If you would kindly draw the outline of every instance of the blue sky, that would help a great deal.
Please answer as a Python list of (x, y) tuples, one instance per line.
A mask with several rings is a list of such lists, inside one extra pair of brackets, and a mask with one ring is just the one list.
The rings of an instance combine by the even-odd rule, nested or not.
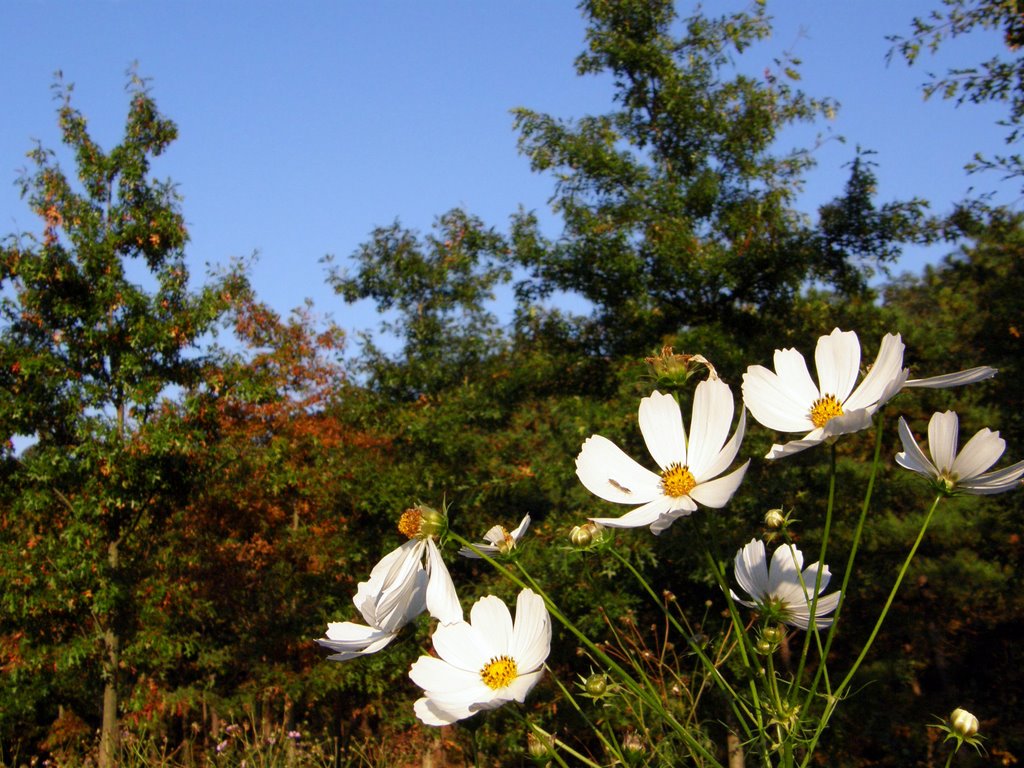
[[(248, 0), (5, 0), (0, 8), (0, 99), (5, 111), (0, 141), (0, 234), (38, 229), (14, 183), (35, 138), (54, 148), (59, 144), (50, 89), (56, 69), (75, 85), (75, 105), (88, 117), (94, 137), (107, 148), (119, 139), (127, 106), (125, 72), (134, 61), (149, 79), (159, 107), (179, 124), (180, 139), (157, 165), (157, 174), (177, 181), (191, 235), (189, 250), (193, 273), (201, 276), (205, 265), (260, 252), (252, 277), (259, 295), (282, 313), (311, 297), (317, 309), (349, 328), (365, 328), (375, 321), (369, 307), (347, 307), (326, 285), (321, 257), (332, 253), (343, 263), (374, 227), (395, 221), (424, 232), (438, 214), (459, 205), (501, 229), (519, 205), (540, 212), (549, 234), (557, 234), (557, 221), (547, 213), (552, 179), (533, 174), (517, 150), (509, 110), (518, 105), (568, 118), (609, 110), (611, 90), (608, 80), (576, 77), (572, 63), (583, 44), (584, 24), (574, 3), (551, 0), (397, 0), (375, 3)], [(745, 71), (760, 72), (785, 49), (802, 58), (803, 88), (812, 95), (836, 97), (842, 106), (835, 120), (784, 141), (808, 141), (816, 131), (832, 137), (817, 150), (818, 169), (809, 177), (802, 205), (808, 212), (840, 191), (856, 144), (877, 151), (880, 201), (921, 195), (942, 212), (971, 189), (997, 191), (1000, 202), (1015, 203), (1019, 189), (990, 176), (967, 177), (961, 168), (975, 151), (1002, 151), (1000, 109), (922, 100), (919, 87), (927, 71), (983, 60), (1001, 45), (996, 35), (973, 35), (913, 68), (885, 62), (887, 34), (907, 32), (911, 17), (927, 13), (940, 0), (768, 1), (776, 21), (773, 39), (740, 60)], [(945, 251), (911, 253), (900, 266), (915, 271)], [(740, 8), (742, 3), (708, 1), (710, 12)]]

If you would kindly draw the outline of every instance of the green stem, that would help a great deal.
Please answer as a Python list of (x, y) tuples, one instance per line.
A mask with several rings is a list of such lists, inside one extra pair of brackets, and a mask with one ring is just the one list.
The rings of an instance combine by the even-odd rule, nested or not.
[(885, 604), (866, 642), (851, 668), (830, 698), (832, 705), (823, 715), (810, 743), (808, 753), (801, 765), (806, 767), (815, 746), (826, 726), (835, 702), (839, 701), (850, 685), (856, 673), (866, 657), (879, 633), (912, 561), (926, 533), (932, 518), (942, 498), (941, 493), (935, 499), (929, 510), (914, 542), (898, 573), (895, 583), (891, 589)]
[[(698, 643), (694, 641), (690, 633), (664, 606), (653, 589), (635, 567), (620, 553), (616, 549), (611, 549), (611, 554), (628, 569), (656, 604), (663, 609), (666, 617), (673, 627), (685, 640), (688, 646), (695, 654), (709, 673), (720, 690), (729, 698), (731, 707), (742, 727), (746, 736), (750, 737), (751, 733), (747, 725), (747, 719), (753, 720), (753, 715), (736, 692), (722, 675), (717, 666), (704, 652)], [(742, 712), (747, 718), (742, 717), (739, 708)]]
[(603, 651), (569, 620), (547, 594), (519, 564), (519, 570), (530, 583), (526, 582), (505, 566), (479, 549), (477, 545), (465, 539), (449, 529), (447, 536), (455, 542), (468, 548), (493, 567), (500, 573), (522, 589), (532, 589), (542, 598), (551, 616), (572, 634), (597, 658), (613, 672), (630, 691), (650, 706), (665, 713), (665, 721), (688, 745), (712, 765), (723, 768), (716, 758), (686, 728), (667, 713), (656, 694), (637, 683), (628, 672)]
[[(825, 562), (834, 508), (836, 480), (836, 443), (830, 445), (830, 474), (825, 523), (823, 531), (813, 594), (809, 610), (809, 619), (797, 672), (791, 684), (790, 694), (799, 689), (809, 653), (812, 636), (816, 639), (819, 645), (819, 654), (822, 650), (816, 620), (816, 612)], [(819, 671), (824, 667), (825, 660), (823, 656), (819, 661)], [(804, 585), (800, 588), (806, 589)]]
[(816, 691), (825, 668), (825, 662), (834, 640), (839, 618), (848, 593), (848, 588), (858, 551), (880, 464), (883, 430), (883, 420), (880, 415), (876, 423), (876, 435), (872, 467), (860, 513), (856, 526), (840, 590), (840, 597), (833, 615), (833, 620), (827, 635), (822, 657), (822, 663), (814, 678), (801, 712), (806, 712)]
[(768, 741), (763, 716), (763, 707), (757, 689), (756, 678), (760, 665), (751, 663), (754, 650), (741, 620), (731, 593), (717, 562), (709, 549), (705, 549), (705, 558), (726, 600), (733, 629), (737, 636), (737, 646), (739, 650), (743, 666), (750, 674), (749, 686), (754, 710), (754, 725), (759, 736), (760, 748), (766, 764), (769, 764), (768, 755)]

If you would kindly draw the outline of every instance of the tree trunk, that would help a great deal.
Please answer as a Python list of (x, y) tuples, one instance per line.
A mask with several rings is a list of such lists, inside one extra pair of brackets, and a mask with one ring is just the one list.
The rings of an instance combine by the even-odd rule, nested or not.
[[(118, 685), (120, 654), (120, 637), (117, 631), (116, 610), (115, 615), (108, 617), (109, 625), (104, 634), (106, 657), (103, 663), (104, 683), (102, 719), (99, 758), (99, 768), (115, 768), (117, 764), (119, 731), (118, 726)], [(119, 558), (117, 540), (108, 545), (108, 561), (112, 572), (116, 572)]]

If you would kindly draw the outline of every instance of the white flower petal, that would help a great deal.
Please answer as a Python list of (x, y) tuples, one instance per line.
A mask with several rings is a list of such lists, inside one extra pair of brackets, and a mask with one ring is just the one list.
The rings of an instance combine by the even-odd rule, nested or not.
[(480, 598), (471, 608), (470, 621), (475, 631), (479, 632), (485, 647), (488, 651), (490, 657), (510, 655), (513, 626), (513, 621), (508, 608), (501, 599), (492, 595)]
[(798, 453), (822, 443), (824, 439), (821, 429), (816, 429), (809, 433), (802, 439), (790, 441), (784, 444), (774, 444), (770, 450), (765, 454), (765, 459), (774, 460)]
[(438, 658), (424, 655), (419, 657), (411, 666), (409, 676), (415, 684), (422, 688), (427, 692), (443, 693), (448, 692), (456, 692), (482, 684), (479, 673), (482, 666), (473, 670), (464, 669), (464, 662), (457, 666)]
[(908, 388), (949, 388), (978, 382), (991, 378), (997, 374), (998, 370), (987, 366), (981, 366), (954, 373), (919, 379), (912, 379), (907, 381), (904, 386)]
[(448, 712), (441, 709), (433, 702), (428, 698), (424, 697), (417, 700), (414, 704), (414, 713), (425, 725), (438, 727), (452, 724), (472, 714), (467, 709), (465, 714), (459, 713)]
[(544, 671), (542, 668), (535, 671), (520, 674), (512, 683), (501, 690), (502, 697), (508, 700), (514, 700), (522, 703), (531, 689), (537, 684), (543, 675)]
[(758, 539), (753, 539), (737, 552), (734, 563), (734, 573), (738, 584), (748, 595), (756, 600), (768, 593), (768, 571), (764, 543)]
[(875, 361), (860, 384), (843, 404), (844, 410), (855, 410), (881, 404), (897, 393), (905, 381), (907, 373), (902, 367), (905, 346), (899, 334), (887, 334), (883, 338)]
[(834, 395), (841, 404), (851, 392), (859, 374), (861, 348), (856, 332), (850, 331), (844, 332), (836, 327), (830, 335), (820, 337), (815, 350), (815, 359), (820, 395)]
[(920, 448), (913, 436), (904, 418), (900, 416), (898, 424), (898, 432), (905, 451), (896, 454), (895, 460), (899, 465), (928, 477), (938, 477), (938, 472), (928, 459)]
[(993, 432), (987, 428), (982, 428), (964, 446), (952, 464), (951, 473), (957, 480), (958, 485), (963, 481), (968, 481), (983, 473), (996, 463), (1005, 451), (1006, 443), (1000, 436), (998, 432)]
[[(780, 377), (762, 366), (750, 366), (743, 375), (742, 390), (744, 403), (756, 421), (768, 428), (784, 432), (799, 432), (813, 429), (813, 424), (810, 419), (810, 408), (818, 394), (807, 373), (806, 384), (813, 388), (810, 397), (803, 399)], [(795, 350), (786, 350), (794, 355), (800, 356)]]
[[(473, 626), (463, 621), (447, 625), (441, 625), (436, 628), (432, 636), (432, 644), (439, 658), (451, 666), (476, 675), (493, 656), (493, 649), (489, 646), (485, 637)], [(440, 688), (435, 685), (428, 688), (432, 690)]]
[(805, 359), (796, 349), (789, 349), (775, 350), (773, 361), (776, 372), (788, 397), (798, 410), (809, 411), (811, 405), (820, 395), (820, 389), (810, 376)]
[(866, 408), (846, 411), (841, 415), (829, 419), (822, 429), (822, 438), (826, 439), (863, 430), (870, 426), (875, 408)]
[(527, 531), (531, 523), (531, 516), (527, 513), (523, 518), (520, 523), (510, 534), (516, 542), (520, 541)]
[(950, 410), (943, 413), (934, 413), (929, 422), (928, 433), (929, 449), (933, 464), (939, 474), (950, 471), (955, 460), (958, 443), (958, 415)]
[(710, 481), (699, 484), (692, 489), (689, 494), (692, 499), (701, 505), (712, 508), (721, 508), (727, 504), (741, 483), (749, 464), (749, 460), (736, 470), (730, 474)]
[(716, 477), (726, 470), (735, 458), (745, 435), (746, 409), (741, 407), (740, 416), (736, 430), (730, 440), (721, 450), (708, 466), (699, 473), (694, 473), (695, 480), (699, 483)]
[(636, 508), (617, 518), (600, 518), (594, 517), (588, 518), (593, 522), (612, 528), (631, 528), (648, 526), (654, 522), (660, 517), (674, 511), (692, 512), (696, 510), (696, 505), (688, 496), (675, 499), (662, 495), (648, 503)]
[(729, 386), (719, 379), (709, 379), (699, 383), (695, 390), (686, 463), (695, 478), (707, 476), (707, 468), (711, 466), (726, 441), (731, 424), (734, 408), (733, 397)]
[(664, 470), (674, 463), (687, 465), (686, 436), (679, 405), (673, 396), (654, 391), (651, 395), (642, 399), (639, 406), (639, 426), (648, 450), (659, 467)]
[(607, 501), (626, 504), (646, 504), (660, 495), (660, 477), (637, 463), (613, 443), (600, 435), (594, 435), (586, 440), (576, 460), (576, 473), (582, 483), (590, 492)]
[(516, 659), (520, 674), (532, 672), (540, 668), (550, 653), (550, 648), (552, 632), (550, 616), (542, 597), (528, 589), (524, 589), (518, 594), (515, 620), (512, 632), (511, 649), (511, 656)]
[(373, 653), (387, 646), (397, 635), (393, 632), (385, 632), (375, 628), (348, 622), (334, 622), (329, 624), (326, 638), (318, 639), (316, 643), (336, 653), (326, 658), (333, 661), (343, 661)]
[(446, 624), (462, 621), (463, 617), (462, 609), (452, 580), (439, 551), (433, 539), (429, 538), (426, 542), (428, 582), (426, 592), (426, 606), (431, 616)]
[[(406, 542), (391, 554), (399, 553), (397, 557), (386, 557), (390, 566), (385, 575), (379, 592), (375, 599), (377, 626), (393, 628), (396, 624), (400, 624), (405, 616), (418, 588), (422, 583), (422, 573), (424, 569), (422, 558), (424, 542), (419, 540), (411, 540)], [(378, 567), (384, 563), (383, 559)], [(370, 579), (374, 578), (373, 572)]]
[(1004, 469), (980, 475), (968, 481), (958, 482), (957, 486), (971, 493), (979, 495), (990, 495), (1015, 489), (1019, 486), (1021, 478), (1024, 477), (1024, 460)]
[(799, 573), (803, 564), (803, 555), (801, 551), (791, 544), (779, 546), (775, 551), (769, 568), (768, 587), (769, 594), (777, 594), (781, 590), (790, 588), (794, 586), (799, 590)]

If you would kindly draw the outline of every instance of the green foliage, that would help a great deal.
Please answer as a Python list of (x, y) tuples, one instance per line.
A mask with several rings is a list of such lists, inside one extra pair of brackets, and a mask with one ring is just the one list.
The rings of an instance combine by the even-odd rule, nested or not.
[[(2, 514), (4, 637), (25, 625), (10, 622), (11, 615), (28, 618), (33, 629), (21, 662), (35, 674), (52, 665), (51, 689), (78, 698), (100, 677), (113, 698), (105, 702), (105, 717), (115, 717), (122, 651), (129, 655), (144, 606), (137, 589), (155, 575), (151, 555), (158, 536), (196, 478), (191, 469), (196, 450), (202, 443), (201, 427), (160, 401), (170, 387), (194, 388), (199, 379), (198, 339), (210, 331), (244, 281), (234, 272), (199, 292), (190, 291), (183, 248), (188, 238), (172, 184), (150, 179), (151, 164), (177, 135), (174, 123), (160, 115), (143, 80), (133, 76), (128, 87), (130, 106), (122, 142), (106, 153), (90, 138), (84, 116), (71, 105), (71, 87), (56, 85), (61, 136), (75, 162), (77, 182), (62, 170), (56, 153), (39, 147), (29, 153), (35, 169), (21, 180), (24, 197), (43, 222), (42, 234), (8, 238), (0, 251), (0, 379), (0, 422), (5, 442), (18, 434), (36, 439), (20, 459), (7, 457), (8, 492)], [(104, 719), (105, 735), (115, 721)]]
[(832, 114), (833, 102), (809, 97), (796, 87), (798, 61), (782, 59), (762, 79), (735, 72), (734, 57), (770, 34), (770, 22), (761, 3), (744, 12), (714, 18), (699, 13), (677, 20), (672, 2), (585, 2), (588, 50), (576, 60), (579, 74), (609, 73), (615, 81), (616, 112), (569, 121), (523, 109), (515, 110), (520, 147), (536, 171), (553, 173), (557, 184), (552, 204), (563, 220), (563, 233), (556, 242), (544, 242), (531, 216), (519, 215), (513, 225), (513, 261), (529, 274), (517, 287), (521, 300), (529, 303), (561, 291), (579, 295), (594, 307), (593, 343), (618, 355), (641, 349), (687, 327), (722, 321), (738, 332), (749, 333), (761, 315), (783, 316), (808, 280), (822, 281), (852, 296), (866, 290), (864, 269), (891, 261), (899, 243), (914, 238), (923, 205), (918, 200), (874, 209), (874, 173), (860, 156), (852, 165), (846, 193), (822, 210), (820, 228), (813, 228), (793, 205), (803, 174), (814, 163), (809, 149), (778, 153), (776, 139), (786, 127)]

